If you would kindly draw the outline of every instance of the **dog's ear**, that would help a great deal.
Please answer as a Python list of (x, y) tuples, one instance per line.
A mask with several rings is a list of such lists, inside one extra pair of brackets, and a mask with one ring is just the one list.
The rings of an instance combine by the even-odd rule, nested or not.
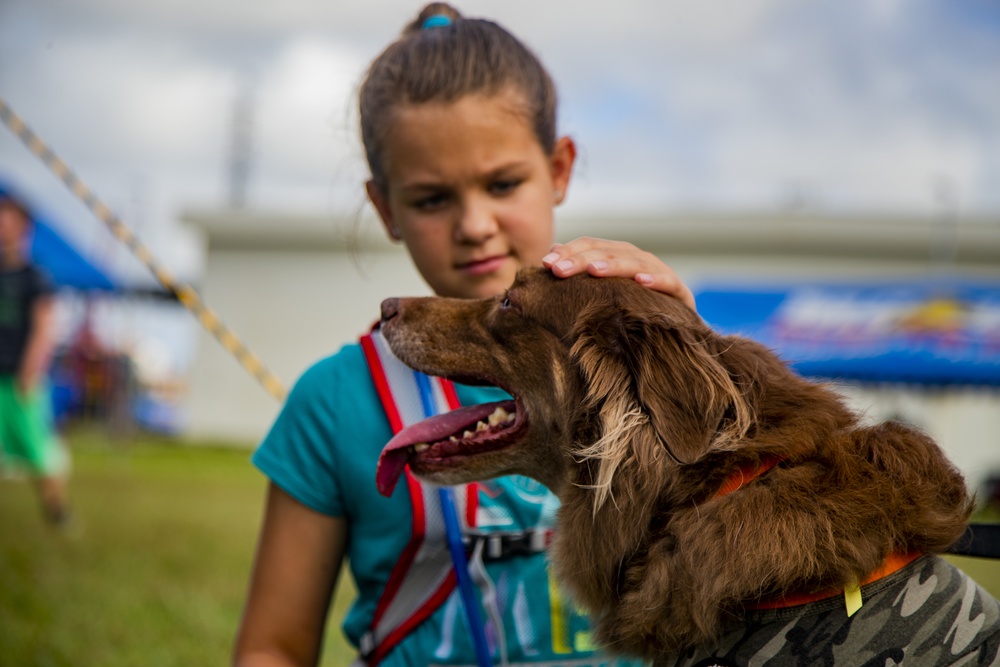
[(704, 325), (675, 321), (666, 313), (617, 311), (613, 315), (603, 308), (586, 314), (578, 323), (575, 353), (588, 387), (588, 403), (618, 404), (616, 411), (622, 415), (634, 415), (642, 422), (647, 422), (670, 456), (680, 465), (695, 462), (711, 450), (729, 448), (744, 436), (749, 426), (750, 410), (739, 388), (721, 361), (720, 338)]

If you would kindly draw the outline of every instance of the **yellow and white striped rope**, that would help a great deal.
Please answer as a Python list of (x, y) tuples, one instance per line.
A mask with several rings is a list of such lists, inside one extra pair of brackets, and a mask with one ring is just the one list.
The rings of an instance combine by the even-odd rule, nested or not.
[(65, 185), (152, 273), (165, 289), (176, 295), (179, 300), (237, 361), (277, 400), (282, 401), (286, 398), (286, 390), (282, 382), (268, 370), (256, 355), (252, 353), (235, 332), (224, 324), (220, 317), (205, 304), (194, 288), (188, 284), (177, 281), (152, 253), (135, 235), (128, 226), (123, 223), (27, 125), (0, 96), (0, 119), (49, 170), (60, 178)]

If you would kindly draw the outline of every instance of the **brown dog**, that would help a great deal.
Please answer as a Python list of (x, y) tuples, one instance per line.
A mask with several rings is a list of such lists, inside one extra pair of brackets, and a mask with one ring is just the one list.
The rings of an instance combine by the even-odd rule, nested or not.
[(388, 494), (407, 464), (419, 476), (438, 484), (455, 484), (512, 473), (528, 475), (547, 485), (562, 501), (552, 557), (557, 576), (595, 620), (598, 638), (612, 650), (677, 665), (890, 665), (1000, 664), (1000, 605), (963, 574), (936, 556), (961, 537), (972, 506), (962, 477), (927, 436), (897, 422), (865, 427), (832, 390), (798, 377), (768, 350), (747, 339), (716, 334), (679, 302), (626, 280), (577, 277), (560, 281), (544, 270), (525, 270), (506, 294), (487, 300), (391, 299), (383, 303), (382, 331), (396, 354), (415, 369), (465, 383), (498, 385), (511, 393), (514, 401), (460, 410), (401, 431), (383, 450), (377, 482)]

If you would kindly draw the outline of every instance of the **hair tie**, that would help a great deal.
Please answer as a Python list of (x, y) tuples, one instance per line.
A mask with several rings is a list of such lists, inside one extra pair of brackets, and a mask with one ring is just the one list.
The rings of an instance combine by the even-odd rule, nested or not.
[(437, 14), (429, 17), (422, 23), (421, 28), (425, 30), (435, 28), (444, 27), (450, 25), (453, 21), (449, 16), (442, 14)]

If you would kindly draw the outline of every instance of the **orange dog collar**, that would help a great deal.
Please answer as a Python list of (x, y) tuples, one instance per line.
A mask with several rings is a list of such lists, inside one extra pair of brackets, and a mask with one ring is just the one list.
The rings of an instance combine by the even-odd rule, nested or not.
[[(917, 553), (891, 553), (883, 564), (858, 584), (844, 588), (835, 588), (809, 593), (791, 593), (775, 599), (761, 601), (747, 606), (750, 610), (764, 610), (794, 607), (838, 596), (844, 595), (848, 616), (852, 615), (862, 606), (861, 587), (875, 582), (900, 570), (911, 563), (923, 554)], [(755, 466), (749, 466), (742, 468), (725, 480), (715, 497), (719, 498), (731, 494), (770, 470), (782, 461), (782, 457), (770, 455), (765, 457)]]
[(775, 455), (767, 455), (755, 466), (749, 466), (740, 469), (735, 473), (727, 478), (719, 490), (716, 494), (716, 498), (722, 497), (730, 494), (741, 488), (749, 482), (770, 470), (783, 460), (783, 458)]
[(746, 606), (750, 609), (757, 610), (777, 609), (798, 606), (838, 596), (844, 595), (847, 603), (848, 615), (852, 615), (861, 605), (860, 592), (861, 587), (875, 582), (900, 570), (924, 554), (916, 553), (891, 553), (881, 566), (870, 574), (855, 587), (827, 589), (811, 593), (791, 593), (775, 599), (762, 601)]

